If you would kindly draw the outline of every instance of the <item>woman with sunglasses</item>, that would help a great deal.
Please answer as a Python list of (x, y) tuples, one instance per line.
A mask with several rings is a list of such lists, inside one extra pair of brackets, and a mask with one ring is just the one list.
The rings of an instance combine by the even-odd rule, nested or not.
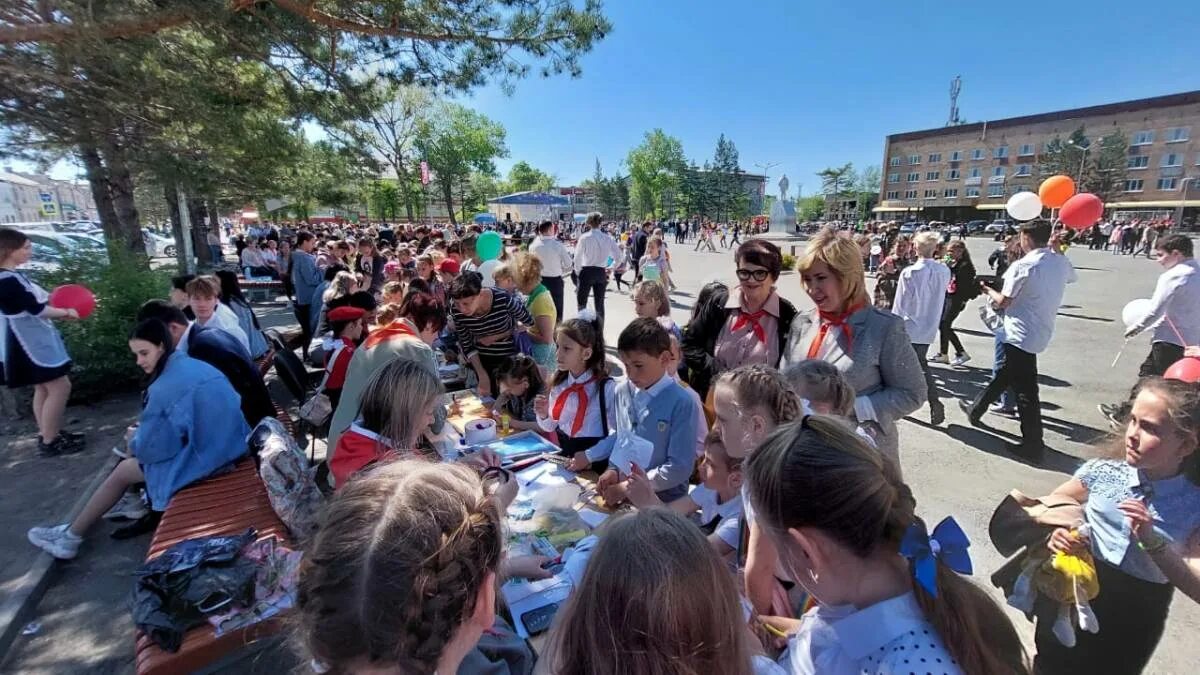
[(790, 327), (797, 314), (796, 307), (777, 293), (776, 284), (782, 269), (782, 253), (776, 245), (765, 240), (753, 239), (740, 244), (735, 255), (739, 285), (731, 291), (718, 289), (709, 303), (697, 313), (686, 329), (682, 344), (685, 361), (689, 371), (689, 384), (702, 398), (706, 397), (711, 382), (720, 373), (739, 366), (760, 364), (778, 369)]

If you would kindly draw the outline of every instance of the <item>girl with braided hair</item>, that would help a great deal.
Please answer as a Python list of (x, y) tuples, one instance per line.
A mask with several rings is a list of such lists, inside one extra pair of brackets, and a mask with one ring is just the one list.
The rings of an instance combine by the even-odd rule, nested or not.
[(832, 675), (910, 672), (979, 675), (1029, 674), (1030, 670), (1020, 639), (1003, 610), (981, 589), (959, 575), (956, 569), (969, 570), (966, 537), (949, 518), (930, 537), (915, 512), (915, 499), (892, 462), (867, 445), (843, 420), (810, 414), (797, 423), (779, 427), (753, 452), (746, 464), (747, 497), (758, 515), (758, 524), (773, 543), (786, 570), (820, 604), (806, 612), (802, 621), (765, 616), (765, 623), (790, 634), (786, 665), (791, 673)]
[(404, 460), (381, 466), (346, 484), (328, 505), (323, 524), (305, 556), (300, 572), (298, 639), (316, 669), (326, 673), (397, 673), (429, 675), (434, 673), (479, 672), (473, 669), (481, 636), (494, 627), (497, 580), (502, 560), (503, 533), (500, 509), (475, 470), (463, 465)]

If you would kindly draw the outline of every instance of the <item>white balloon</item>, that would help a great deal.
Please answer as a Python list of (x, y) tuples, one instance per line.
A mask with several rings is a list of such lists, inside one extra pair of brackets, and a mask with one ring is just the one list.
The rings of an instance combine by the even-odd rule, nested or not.
[(1014, 194), (1007, 202), (1006, 207), (1007, 213), (1016, 220), (1021, 221), (1026, 221), (1031, 220), (1039, 216), (1042, 210), (1042, 203), (1037, 193), (1027, 191)]
[(1127, 331), (1133, 328), (1134, 325), (1150, 314), (1153, 305), (1151, 299), (1135, 299), (1126, 304), (1122, 310), (1122, 321)]
[(498, 259), (487, 260), (478, 266), (477, 271), (482, 275), (483, 287), (494, 287), (495, 283), (493, 277), (493, 272), (501, 263)]

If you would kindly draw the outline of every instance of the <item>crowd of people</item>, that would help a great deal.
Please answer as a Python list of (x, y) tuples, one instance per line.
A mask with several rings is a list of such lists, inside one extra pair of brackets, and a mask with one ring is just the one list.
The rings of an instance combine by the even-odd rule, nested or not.
[[(970, 359), (953, 329), (954, 320), (981, 294), (996, 340), (992, 380), (974, 401), (960, 401), (972, 424), (989, 411), (1019, 416), (1022, 440), (1012, 451), (1037, 462), (1043, 450), (1036, 358), (1051, 341), (1056, 311), (1075, 272), (1043, 220), (1022, 225), (992, 280), (982, 284), (965, 246), (931, 232), (864, 240), (827, 228), (810, 237), (795, 266), (813, 308), (803, 312), (779, 294), (784, 254), (767, 239), (740, 236), (748, 227), (609, 223), (591, 213), (573, 238), (550, 222), (517, 229), (530, 245), (505, 247), (495, 260), (480, 257), (482, 228), (381, 227), (256, 230), (237, 254), (242, 275), (280, 278), (299, 322), (302, 352), (326, 369), (320, 387), (331, 398), (327, 458), (332, 496), (300, 572), (298, 635), (316, 672), (532, 672), (571, 673), (1018, 673), (1139, 673), (1156, 649), (1175, 590), (1200, 603), (1200, 386), (1161, 378), (1170, 362), (1200, 340), (1200, 281), (1189, 238), (1165, 234), (1153, 243), (1165, 271), (1141, 330), (1155, 329), (1155, 346), (1127, 403), (1106, 413), (1125, 428), (1110, 459), (1090, 460), (1053, 494), (1081, 506), (1088, 537), (1071, 528), (1047, 528), (1044, 547), (1055, 553), (1091, 552), (1103, 590), (1092, 606), (1102, 630), (1067, 650), (1040, 620), (1032, 658), (1008, 616), (953, 555), (953, 518), (931, 529), (917, 513), (917, 497), (903, 478), (898, 421), (927, 404), (934, 426), (945, 420), (929, 362), (964, 364)], [(127, 436), (127, 456), (73, 522), (29, 530), (30, 541), (59, 558), (74, 558), (88, 529), (144, 482), (149, 514), (160, 512), (175, 491), (241, 457), (248, 430), (274, 410), (253, 362), (268, 348), (234, 271), (175, 279), (167, 297), (139, 310), (128, 346), (146, 376), (143, 414)], [(489, 452), (445, 462), (439, 444), (456, 403), (442, 396), (446, 363), (455, 364), (481, 398), (516, 427), (553, 437), (570, 472), (594, 471), (605, 503), (635, 508), (604, 527), (582, 578), (554, 621), (538, 659), (498, 610), (497, 581), (549, 576), (540, 557), (506, 557), (503, 518), (519, 486)], [(49, 385), (38, 418), (41, 444), (52, 454), (79, 442), (59, 433), (69, 361), (49, 320), (77, 318), (46, 305), (45, 292), (14, 272), (28, 244), (0, 229), (0, 284), (5, 284), (5, 383)], [(700, 289), (685, 326), (670, 319), (672, 272), (666, 233), (734, 247), (736, 285), (712, 282)], [(635, 319), (615, 332), (622, 377), (613, 377), (604, 325), (608, 284), (630, 272)], [(611, 462), (622, 423), (644, 447), (649, 461), (626, 472)], [(566, 277), (574, 279), (576, 317), (563, 320)]]

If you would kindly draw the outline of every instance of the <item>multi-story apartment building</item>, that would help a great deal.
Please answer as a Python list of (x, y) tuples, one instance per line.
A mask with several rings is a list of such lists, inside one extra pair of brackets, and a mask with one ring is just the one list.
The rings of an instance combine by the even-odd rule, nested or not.
[(1173, 219), (1182, 210), (1183, 224), (1193, 226), (1200, 222), (1200, 90), (1179, 94), (891, 135), (886, 138), (879, 205), (873, 210), (877, 218), (914, 218), (953, 222), (1002, 216), (1006, 200), (1016, 192), (1036, 189), (1044, 177), (1039, 170), (1039, 159), (1052, 140), (1066, 141), (1080, 127), (1091, 142), (1090, 151), (1101, 146), (1096, 142), (1120, 130), (1129, 142), (1126, 161), (1114, 193), (1106, 202), (1110, 214)]

